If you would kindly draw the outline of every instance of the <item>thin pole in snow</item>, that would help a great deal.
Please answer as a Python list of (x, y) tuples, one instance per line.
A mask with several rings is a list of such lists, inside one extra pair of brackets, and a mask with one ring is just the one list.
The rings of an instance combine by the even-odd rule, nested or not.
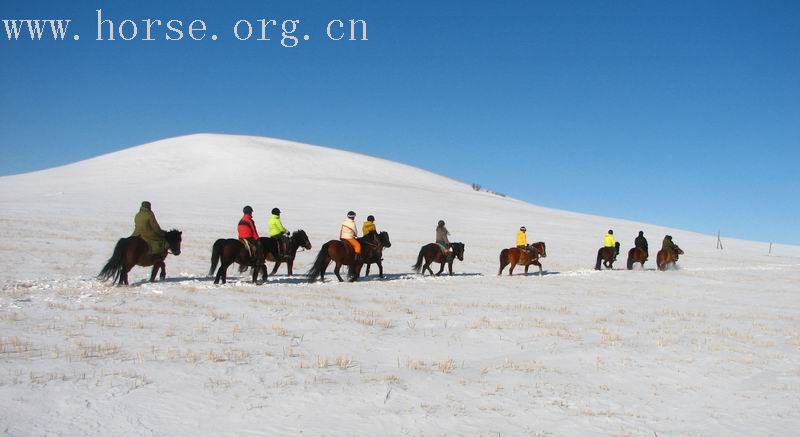
[(718, 229), (717, 244), (716, 248), (720, 250), (723, 250), (723, 247), (720, 236), (720, 232)]

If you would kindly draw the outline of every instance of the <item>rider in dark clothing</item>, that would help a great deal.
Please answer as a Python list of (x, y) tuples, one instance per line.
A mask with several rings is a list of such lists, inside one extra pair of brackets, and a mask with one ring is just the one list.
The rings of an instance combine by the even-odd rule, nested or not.
[(647, 239), (643, 236), (643, 231), (639, 231), (638, 237), (636, 237), (635, 242), (635, 247), (637, 248), (641, 248), (646, 252), (649, 254), (648, 245)]

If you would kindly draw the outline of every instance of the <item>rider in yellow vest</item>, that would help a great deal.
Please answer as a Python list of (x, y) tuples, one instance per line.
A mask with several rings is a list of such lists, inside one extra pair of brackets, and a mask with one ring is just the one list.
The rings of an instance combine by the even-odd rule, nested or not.
[(616, 248), (616, 241), (613, 235), (613, 230), (609, 230), (607, 234), (604, 237), (604, 247), (615, 249), (615, 260), (618, 253), (618, 252)]
[(280, 256), (286, 256), (288, 253), (289, 236), (290, 232), (285, 227), (282, 223), (280, 216), (281, 212), (279, 208), (273, 208), (271, 212), (271, 216), (268, 222), (268, 228), (270, 237), (276, 240), (279, 253), (277, 254)]
[(528, 242), (527, 241), (526, 229), (523, 225), (519, 230), (516, 235), (516, 247), (525, 250), (529, 250)]
[(375, 219), (373, 215), (368, 215), (367, 220), (363, 223), (362, 228), (362, 236), (366, 236), (370, 233), (373, 232), (377, 232), (375, 222), (374, 224)]

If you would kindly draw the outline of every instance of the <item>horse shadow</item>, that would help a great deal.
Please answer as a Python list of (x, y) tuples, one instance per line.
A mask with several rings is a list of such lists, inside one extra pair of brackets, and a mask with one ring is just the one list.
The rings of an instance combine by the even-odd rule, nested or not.
[(138, 282), (133, 283), (132, 286), (140, 286), (150, 284), (156, 285), (159, 284), (176, 284), (192, 282), (213, 282), (214, 277), (204, 276), (182, 276), (178, 277), (169, 277), (152, 282), (146, 279)]

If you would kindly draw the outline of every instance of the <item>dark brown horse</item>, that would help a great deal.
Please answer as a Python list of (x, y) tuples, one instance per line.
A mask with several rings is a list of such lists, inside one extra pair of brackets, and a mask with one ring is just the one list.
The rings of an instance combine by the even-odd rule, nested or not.
[(342, 265), (348, 266), (348, 279), (352, 282), (358, 280), (363, 263), (363, 260), (379, 259), (383, 247), (381, 239), (378, 234), (373, 232), (364, 237), (358, 239), (362, 248), (362, 259), (356, 262), (355, 251), (350, 243), (340, 240), (330, 240), (322, 246), (318, 255), (316, 258), (312, 267), (306, 274), (310, 282), (315, 282), (318, 276), (322, 282), (326, 269), (332, 260), (335, 264), (334, 273), (339, 281), (343, 282), (340, 272)]
[(177, 256), (181, 251), (182, 232), (174, 229), (165, 233), (166, 249), (161, 253), (151, 254), (148, 244), (140, 237), (130, 237), (119, 239), (111, 257), (101, 271), (98, 277), (103, 280), (113, 279), (119, 285), (128, 285), (128, 273), (134, 265), (145, 266), (152, 266), (150, 282), (154, 282), (156, 275), (160, 269), (159, 279), (163, 280), (166, 276), (164, 260), (170, 252)]
[(674, 254), (680, 255), (685, 253), (680, 248), (676, 246), (674, 250), (675, 254), (671, 252), (664, 249), (659, 250), (656, 261), (658, 269), (661, 271), (664, 271), (674, 266), (677, 260)]
[(262, 238), (261, 240), (264, 247), (265, 257), (266, 261), (276, 262), (270, 274), (274, 276), (282, 262), (286, 262), (287, 266), (288, 276), (293, 276), (293, 263), (298, 249), (302, 247), (306, 250), (313, 248), (307, 235), (303, 230), (298, 230), (291, 234), (289, 241), (288, 253), (282, 256), (274, 255), (278, 253), (278, 240), (275, 238)]
[[(371, 257), (364, 256), (363, 263), (366, 267), (365, 273), (364, 275), (365, 277), (369, 275), (370, 269), (371, 264), (376, 263), (379, 269), (379, 277), (383, 279), (382, 254), (382, 249), (391, 247), (391, 244), (388, 233), (383, 231), (378, 234), (378, 236), (381, 242), (380, 246), (377, 251), (370, 251)], [(361, 243), (364, 244), (372, 244), (370, 243)]]
[(648, 259), (649, 255), (647, 251), (640, 247), (635, 247), (629, 250), (627, 260), (627, 269), (632, 271), (634, 263), (640, 263), (643, 269), (644, 268), (644, 264)]
[(598, 250), (597, 259), (596, 263), (595, 270), (601, 270), (601, 261), (607, 269), (613, 269), (613, 263), (615, 259), (615, 255), (619, 252), (620, 243), (616, 241), (615, 247), (603, 247)]
[(459, 242), (453, 242), (451, 246), (452, 253), (447, 257), (442, 250), (442, 246), (436, 243), (430, 243), (422, 247), (420, 250), (416, 264), (411, 267), (415, 272), (420, 273), (424, 276), (426, 269), (431, 275), (435, 275), (430, 268), (430, 263), (437, 262), (441, 264), (436, 276), (440, 276), (444, 269), (445, 263), (448, 267), (450, 277), (453, 275), (452, 265), (455, 257), (463, 261), (465, 245)]
[[(243, 272), (249, 267), (253, 267), (252, 282), (258, 284), (258, 273), (262, 270), (262, 280), (267, 281), (267, 270), (264, 264), (264, 253), (263, 244), (259, 241), (257, 245), (256, 252), (254, 256), (248, 251), (243, 242), (237, 239), (217, 239), (212, 248), (211, 263), (211, 267), (209, 271), (209, 276), (215, 275), (214, 284), (227, 283), (227, 270), (230, 265), (234, 263), (239, 263), (242, 267)], [(221, 265), (217, 271), (218, 262)], [(261, 238), (260, 240), (265, 240), (265, 238)]]
[(513, 275), (513, 271), (516, 265), (521, 265), (525, 267), (525, 274), (528, 274), (529, 265), (535, 265), (539, 267), (539, 275), (542, 276), (542, 265), (538, 260), (547, 256), (546, 253), (546, 247), (544, 242), (538, 242), (531, 245), (531, 250), (525, 250), (515, 247), (502, 250), (500, 254), (500, 267), (497, 275), (501, 275), (504, 268), (509, 264), (509, 275)]

